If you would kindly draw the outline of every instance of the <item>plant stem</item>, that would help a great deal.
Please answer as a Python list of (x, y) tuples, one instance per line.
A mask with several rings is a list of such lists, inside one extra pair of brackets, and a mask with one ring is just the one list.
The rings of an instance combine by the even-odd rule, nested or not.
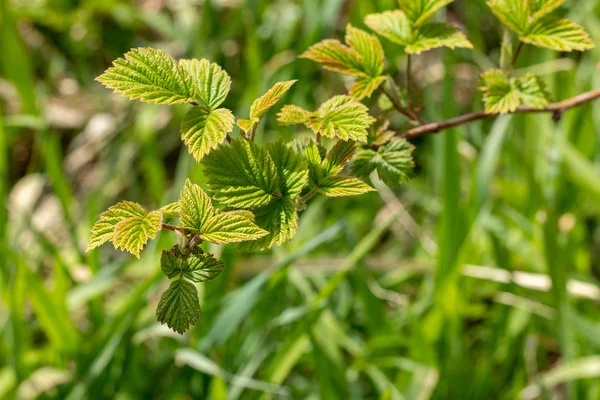
[(191, 230), (189, 228), (181, 227), (169, 224), (163, 223), (162, 225), (162, 229), (173, 231), (178, 231), (183, 233), (187, 230)]
[[(500, 115), (496, 113), (477, 112), (473, 112), (442, 121), (428, 123), (408, 130), (396, 136), (410, 139), (432, 133), (437, 133), (444, 130), (478, 120), (488, 119)], [(543, 108), (538, 109), (528, 106), (520, 106), (513, 112), (508, 114), (525, 113), (553, 113), (553, 120), (559, 121), (563, 114), (567, 110), (592, 101), (600, 97), (600, 89), (595, 89), (565, 100), (560, 102), (552, 103)]]
[(379, 89), (392, 103), (395, 109), (402, 114), (411, 120), (418, 120), (413, 113), (403, 107), (402, 106), (395, 96), (394, 96), (382, 85)]
[(322, 134), (318, 133), (316, 135), (316, 140), (317, 144), (319, 144), (320, 146), (321, 142), (321, 135)]
[(407, 55), (406, 76), (406, 83), (407, 95), (408, 107), (411, 111), (412, 113), (412, 92), (411, 71), (411, 55), (409, 54)]
[(249, 133), (249, 140), (253, 142), (254, 142), (257, 128), (257, 124), (255, 124), (251, 129)]
[(525, 43), (521, 41), (520, 41), (516, 51), (513, 57), (512, 64), (511, 64), (513, 69), (516, 67), (518, 59), (521, 53)]
[(228, 143), (231, 143), (232, 141), (232, 139), (229, 134), (227, 134), (226, 139)]
[(301, 197), (300, 201), (305, 202), (309, 200), (313, 197), (318, 193), (318, 191), (316, 187), (314, 187), (305, 195)]

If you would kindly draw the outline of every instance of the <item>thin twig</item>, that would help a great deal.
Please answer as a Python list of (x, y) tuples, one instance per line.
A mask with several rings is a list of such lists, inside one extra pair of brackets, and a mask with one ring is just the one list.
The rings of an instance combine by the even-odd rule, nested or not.
[[(501, 115), (496, 113), (477, 112), (473, 112), (450, 119), (442, 121), (428, 123), (408, 130), (397, 136), (410, 139), (427, 134), (440, 132), (440, 131), (468, 123), (474, 121), (487, 119)], [(552, 103), (543, 108), (539, 109), (528, 106), (520, 106), (515, 111), (509, 114), (522, 113), (542, 113), (546, 112), (553, 113), (553, 120), (559, 121), (563, 114), (567, 110), (592, 101), (600, 97), (600, 89), (595, 89), (569, 99), (564, 100), (560, 102)]]
[(380, 90), (392, 103), (395, 109), (402, 114), (411, 120), (415, 120), (414, 116), (406, 109), (399, 103), (395, 96), (394, 96), (382, 85), (381, 87), (380, 85)]
[(406, 83), (407, 95), (408, 107), (412, 112), (412, 97), (411, 99), (412, 93), (411, 71), (412, 70), (411, 65), (411, 56), (409, 53), (407, 56), (406, 77)]
[(162, 229), (174, 231), (184, 232), (187, 228), (177, 226), (169, 224), (163, 223), (162, 225)]
[(230, 134), (227, 134), (226, 137), (227, 142), (230, 143), (232, 142), (232, 138), (228, 135)]
[(511, 64), (513, 69), (515, 69), (517, 64), (518, 59), (521, 53), (525, 43), (521, 41), (520, 41), (516, 51), (514, 54), (513, 59)]

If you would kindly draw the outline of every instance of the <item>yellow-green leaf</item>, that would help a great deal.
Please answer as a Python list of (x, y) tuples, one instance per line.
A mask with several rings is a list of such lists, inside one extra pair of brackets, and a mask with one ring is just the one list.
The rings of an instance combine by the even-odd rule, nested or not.
[(213, 110), (204, 105), (200, 105), (189, 110), (183, 118), (180, 128), (183, 142), (188, 146), (190, 152), (194, 157), (199, 162), (205, 155), (225, 141), (227, 134), (233, 130), (235, 119), (231, 111), (224, 108)]
[(120, 222), (127, 219), (137, 217), (144, 217), (146, 213), (142, 206), (136, 203), (128, 201), (122, 201), (112, 206), (106, 211), (100, 215), (100, 219), (96, 222), (92, 228), (92, 232), (86, 251), (87, 252), (109, 241), (113, 241), (116, 225)]
[(437, 11), (447, 5), (453, 2), (455, 0), (399, 0), (400, 7), (406, 14), (414, 26), (418, 26), (425, 22), (429, 18)]
[(229, 76), (220, 66), (205, 59), (198, 60), (196, 59), (189, 60), (183, 59), (179, 61), (181, 67), (187, 74), (191, 80), (192, 84), (194, 98), (198, 100), (204, 105), (209, 108), (214, 109), (224, 102), (230, 90), (231, 80)]
[(267, 235), (269, 233), (256, 225), (254, 221), (254, 215), (249, 211), (239, 211), (223, 212), (215, 215), (206, 221), (199, 233), (202, 239), (211, 243), (220, 244), (235, 242), (240, 242), (259, 239)]
[(326, 196), (331, 197), (353, 196), (362, 194), (375, 190), (368, 185), (357, 178), (333, 176), (330, 176), (320, 181), (317, 187), (318, 192)]
[(158, 211), (152, 211), (144, 216), (128, 218), (121, 221), (116, 224), (113, 241), (115, 248), (129, 252), (138, 258), (141, 250), (146, 244), (149, 239), (155, 238), (157, 233), (161, 230), (162, 218), (162, 212)]
[(292, 81), (278, 82), (262, 96), (253, 102), (250, 112), (250, 119), (252, 120), (261, 119), (273, 105), (279, 101), (283, 96), (298, 80), (290, 80)]
[(595, 47), (589, 36), (581, 26), (567, 19), (563, 19), (550, 16), (545, 16), (530, 26), (526, 34), (521, 36), (522, 41), (538, 46), (560, 51), (569, 52), (575, 50), (580, 51), (584, 51)]

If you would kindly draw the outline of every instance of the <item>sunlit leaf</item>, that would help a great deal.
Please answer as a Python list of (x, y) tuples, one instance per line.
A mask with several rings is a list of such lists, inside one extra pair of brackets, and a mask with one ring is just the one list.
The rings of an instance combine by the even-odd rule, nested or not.
[(145, 245), (149, 239), (155, 238), (157, 233), (161, 230), (162, 224), (162, 212), (158, 211), (153, 211), (143, 216), (127, 218), (116, 224), (113, 241), (115, 248), (124, 250), (139, 258), (139, 254), (141, 250)]
[(201, 105), (189, 110), (183, 118), (180, 128), (183, 142), (188, 146), (190, 152), (198, 162), (213, 149), (225, 141), (227, 134), (233, 130), (235, 119), (231, 111), (227, 109), (223, 108), (212, 110), (205, 106)]
[(204, 59), (199, 60), (195, 59), (189, 60), (181, 59), (179, 63), (182, 69), (187, 73), (191, 80), (193, 88), (194, 97), (207, 107), (212, 110), (222, 104), (230, 91), (231, 80), (228, 74), (217, 64)]

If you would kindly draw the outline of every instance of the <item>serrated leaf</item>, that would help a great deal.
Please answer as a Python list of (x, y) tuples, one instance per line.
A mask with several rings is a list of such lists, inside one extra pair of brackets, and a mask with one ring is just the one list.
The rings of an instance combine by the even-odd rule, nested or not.
[(338, 174), (350, 160), (356, 151), (356, 143), (351, 141), (338, 141), (327, 154), (322, 163), (322, 167), (325, 175), (329, 176)]
[(544, 84), (539, 77), (532, 73), (529, 73), (515, 80), (514, 84), (518, 92), (521, 103), (539, 109), (544, 108), (549, 102), (549, 95), (546, 90)]
[(379, 148), (378, 152), (368, 149), (357, 152), (352, 165), (352, 171), (355, 176), (367, 177), (373, 170), (377, 170), (379, 178), (387, 185), (391, 187), (398, 187), (410, 179), (414, 166), (414, 162), (412, 158), (412, 153), (414, 146), (404, 139), (400, 138), (394, 138), (387, 144)]
[(313, 116), (309, 117), (306, 126), (315, 132), (331, 138), (338, 138), (344, 140), (354, 140), (360, 142), (365, 142), (367, 137), (367, 130), (371, 124), (375, 121), (368, 113), (368, 108), (349, 96), (335, 96), (321, 105), (321, 106)]
[(380, 76), (375, 78), (369, 77), (360, 77), (356, 79), (349, 89), (349, 94), (358, 100), (361, 100), (366, 97), (371, 97), (374, 91), (378, 89), (385, 80), (387, 78), (384, 76)]
[(277, 189), (280, 196), (287, 196), (294, 198), (299, 195), (306, 184), (308, 180), (308, 168), (306, 159), (282, 142), (278, 141), (269, 145), (268, 150), (276, 167), (277, 173)]
[(379, 77), (382, 73), (384, 69), (384, 53), (382, 45), (377, 37), (362, 30), (354, 27), (350, 24), (347, 24), (346, 31), (345, 40), (348, 45), (360, 55), (361, 71), (371, 78)]
[(322, 165), (322, 158), (319, 149), (315, 143), (311, 141), (305, 148), (303, 153), (307, 162), (308, 167), (309, 171), (309, 181), (313, 186), (317, 183), (324, 178), (323, 170)]
[(261, 250), (270, 248), (275, 244), (281, 245), (286, 241), (291, 239), (297, 230), (298, 218), (294, 200), (287, 196), (285, 197), (275, 198), (271, 203), (258, 209), (254, 212), (257, 225), (270, 233), (264, 237), (255, 241), (245, 242), (240, 245), (240, 250), (247, 251), (259, 249)]
[(163, 214), (163, 218), (178, 218), (180, 215), (180, 207), (179, 202), (175, 202), (164, 206), (159, 209)]
[(483, 97), (486, 113), (498, 113), (503, 114), (515, 111), (520, 104), (520, 100), (518, 91), (513, 82), (500, 70), (496, 69), (484, 72), (481, 76), (480, 90), (484, 92)]
[(200, 238), (211, 243), (218, 244), (255, 240), (265, 236), (269, 233), (257, 226), (254, 221), (254, 215), (248, 211), (232, 211), (230, 212), (223, 212), (215, 215), (206, 221), (199, 233)]
[(292, 81), (278, 82), (262, 96), (253, 102), (250, 112), (250, 119), (252, 120), (261, 119), (273, 105), (277, 103), (285, 94), (298, 80), (290, 80)]
[(489, 0), (488, 3), (494, 14), (499, 18), (502, 23), (520, 35), (522, 35), (526, 33), (529, 22), (530, 14), (529, 12), (528, 1), (522, 0)]
[(183, 59), (178, 62), (182, 70), (186, 71), (191, 80), (194, 94), (194, 98), (198, 100), (204, 105), (210, 109), (214, 109), (224, 102), (229, 92), (231, 84), (231, 79), (227, 73), (220, 66), (206, 59), (196, 60), (198, 59), (187, 60)]
[(484, 72), (481, 76), (480, 90), (484, 92), (483, 96), (486, 112), (503, 114), (515, 111), (519, 105), (524, 104), (537, 108), (542, 108), (549, 103), (549, 96), (542, 81), (535, 75), (530, 73), (520, 78), (509, 78), (500, 70), (492, 70)]
[(355, 50), (337, 40), (331, 39), (326, 39), (312, 46), (299, 57), (309, 59), (318, 63), (322, 64), (323, 68), (352, 76), (360, 76), (364, 75), (360, 54)]
[(336, 197), (360, 195), (375, 190), (357, 178), (330, 176), (320, 181), (317, 187), (318, 192), (329, 197)]
[(428, 23), (419, 27), (412, 38), (411, 43), (406, 45), (405, 49), (406, 53), (413, 54), (419, 54), (422, 52), (441, 47), (447, 47), (452, 49), (457, 48), (473, 48), (472, 44), (467, 39), (465, 35), (458, 29), (442, 23)]
[(142, 217), (134, 217), (125, 219), (116, 224), (113, 241), (115, 248), (129, 252), (138, 258), (141, 250), (145, 245), (149, 239), (155, 238), (157, 233), (161, 230), (162, 225), (162, 212), (158, 211), (153, 211)]
[(156, 312), (157, 319), (160, 323), (165, 324), (176, 332), (183, 334), (189, 327), (197, 322), (201, 312), (198, 297), (198, 293), (196, 287), (191, 283), (184, 280), (176, 280), (171, 282), (170, 286), (161, 297)]
[(565, 0), (528, 0), (527, 2), (529, 6), (529, 13), (534, 21), (548, 14), (558, 7), (563, 4)]
[(190, 152), (194, 157), (199, 162), (205, 155), (225, 141), (227, 134), (233, 130), (235, 119), (231, 111), (224, 108), (213, 110), (204, 105), (200, 105), (189, 110), (183, 118), (180, 128), (183, 142), (188, 146)]
[(238, 127), (245, 133), (247, 133), (251, 130), (254, 125), (258, 123), (258, 121), (253, 121), (246, 119), (238, 119), (236, 122)]
[(114, 239), (114, 232), (117, 224), (126, 219), (136, 217), (144, 217), (146, 213), (142, 206), (136, 203), (128, 201), (122, 201), (112, 206), (100, 215), (100, 219), (94, 224), (86, 251), (87, 252), (101, 245)]
[(162, 252), (161, 259), (161, 268), (164, 274), (170, 279), (180, 275), (194, 282), (203, 282), (214, 279), (224, 270), (224, 263), (215, 259), (213, 255), (208, 253), (194, 253), (187, 255), (182, 254), (177, 247), (171, 250)]
[(160, 104), (175, 104), (193, 101), (194, 95), (192, 88), (191, 80), (175, 60), (169, 55), (163, 51), (149, 48), (137, 48), (129, 51), (121, 58), (114, 61), (112, 66), (96, 79), (107, 87), (131, 99), (139, 99), (145, 102)]
[(369, 133), (367, 143), (372, 144), (381, 145), (386, 143), (395, 135), (395, 131), (388, 130), (390, 122), (388, 120), (380, 119), (373, 124), (369, 130)]
[(226, 205), (238, 208), (255, 208), (269, 203), (273, 197), (277, 181), (277, 169), (267, 150), (253, 143), (243, 139), (232, 140), (229, 146), (224, 145), (210, 152), (203, 160), (204, 172), (208, 179), (208, 187), (213, 194), (214, 199)]
[(179, 202), (180, 208), (180, 213), (181, 225), (198, 233), (210, 218), (214, 216), (216, 212), (212, 205), (211, 199), (208, 196), (198, 185), (193, 184), (188, 178), (181, 193)]
[(395, 43), (405, 46), (411, 43), (413, 35), (413, 32), (410, 21), (405, 13), (400, 10), (394, 10), (392, 11), (386, 11), (382, 13), (374, 14), (370, 14), (366, 16), (364, 21), (367, 26), (378, 34)]
[(575, 50), (584, 51), (595, 47), (589, 36), (581, 26), (567, 19), (563, 19), (550, 16), (545, 16), (530, 26), (526, 34), (521, 36), (522, 41), (538, 46), (560, 51), (569, 52)]
[(399, 0), (400, 7), (405, 13), (414, 26), (420, 25), (433, 15), (437, 11), (455, 0)]
[(414, 148), (412, 144), (404, 139), (399, 138), (395, 138), (378, 150), (377, 164), (377, 168), (378, 175), (383, 182), (390, 187), (398, 187), (406, 182), (410, 179), (414, 166), (412, 155)]
[(293, 105), (285, 105), (277, 115), (279, 124), (284, 126), (288, 125), (301, 124), (306, 123), (310, 117), (315, 114), (300, 107)]

